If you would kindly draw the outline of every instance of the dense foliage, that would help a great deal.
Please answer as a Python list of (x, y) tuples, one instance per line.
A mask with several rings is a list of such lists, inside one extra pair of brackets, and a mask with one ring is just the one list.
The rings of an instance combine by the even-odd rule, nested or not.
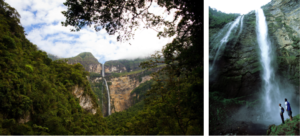
[(72, 94), (72, 89), (76, 84), (84, 89), (84, 95), (88, 95), (92, 98), (94, 107), (97, 107), (96, 98), (90, 87), (86, 77), (88, 74), (80, 64), (70, 65), (62, 61), (52, 61), (45, 52), (37, 50), (37, 46), (28, 41), (25, 37), (24, 30), (20, 25), (19, 15), (16, 10), (2, 0), (0, 0), (0, 87), (0, 135), (10, 134), (14, 135), (19, 134), (26, 134), (28, 135), (35, 134), (105, 134), (105, 123), (99, 108), (94, 116), (79, 106), (79, 99)]
[(145, 99), (146, 97), (146, 95), (147, 91), (151, 89), (151, 85), (152, 85), (154, 81), (152, 80), (148, 80), (150, 81), (147, 81), (143, 83), (142, 83), (136, 88), (131, 92), (131, 95), (135, 95), (135, 97), (133, 99), (133, 103), (137, 103)]
[(221, 29), (228, 23), (235, 20), (239, 15), (240, 14), (230, 14), (224, 13), (215, 9), (214, 9), (210, 7), (209, 8), (209, 31), (210, 37), (215, 33)]

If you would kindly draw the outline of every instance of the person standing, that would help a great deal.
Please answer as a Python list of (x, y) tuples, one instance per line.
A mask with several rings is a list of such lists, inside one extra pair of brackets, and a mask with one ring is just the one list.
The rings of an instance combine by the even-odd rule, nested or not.
[(292, 121), (292, 112), (290, 104), (285, 97), (286, 112), (287, 111), (289, 118), (290, 116), (290, 121)]
[(279, 102), (280, 113), (281, 119), (282, 120), (282, 124), (284, 124), (284, 119), (283, 112), (284, 114), (284, 109)]

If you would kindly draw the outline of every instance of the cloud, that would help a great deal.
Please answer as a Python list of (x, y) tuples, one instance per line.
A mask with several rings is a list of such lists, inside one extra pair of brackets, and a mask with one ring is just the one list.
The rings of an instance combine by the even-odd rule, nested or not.
[[(60, 22), (65, 21), (65, 17), (60, 12), (67, 9), (63, 4), (63, 1), (59, 0), (22, 0), (18, 1), (14, 0), (6, 0), (6, 2), (16, 9), (21, 16), (21, 23), (27, 34), (27, 38), (33, 43), (37, 45), (40, 49), (52, 54), (67, 58), (75, 56), (82, 52), (90, 52), (102, 63), (109, 60), (126, 59), (130, 59), (149, 56), (156, 51), (160, 51), (162, 47), (172, 40), (174, 38), (164, 38), (158, 39), (157, 32), (151, 29), (138, 29), (135, 33), (135, 37), (130, 41), (131, 45), (128, 42), (122, 43), (116, 41), (116, 35), (108, 35), (105, 30), (103, 30), (96, 32), (93, 27), (85, 27), (78, 32), (70, 32), (71, 27), (65, 27), (61, 26)], [(164, 13), (165, 9), (159, 7), (155, 2), (151, 7), (150, 11), (156, 14), (160, 14)], [(173, 13), (166, 18), (172, 19)]]

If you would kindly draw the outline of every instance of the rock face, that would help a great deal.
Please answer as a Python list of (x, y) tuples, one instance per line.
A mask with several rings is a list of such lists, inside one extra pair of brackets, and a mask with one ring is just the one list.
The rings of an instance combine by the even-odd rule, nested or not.
[[(102, 64), (98, 63), (100, 64), (88, 64), (84, 65), (86, 71), (100, 74), (102, 73)], [(83, 64), (78, 61), (75, 61), (71, 62), (66, 62), (69, 64), (74, 64), (79, 63), (83, 65)]]
[(298, 88), (299, 88), (299, 70), (300, 40), (300, 0), (273, 0), (263, 8), (265, 12), (269, 30), (269, 34), (271, 39), (276, 46), (277, 54), (278, 74), (288, 80)]
[(26, 123), (31, 120), (30, 117), (30, 113), (28, 111), (28, 113), (24, 115), (24, 117), (19, 119), (18, 123), (24, 124), (25, 123)]
[(76, 98), (79, 98), (79, 105), (84, 109), (87, 111), (91, 112), (92, 114), (96, 114), (97, 108), (97, 106), (95, 104), (94, 105), (90, 96), (86, 94), (84, 94), (84, 90), (83, 88), (78, 86), (79, 85), (75, 85), (72, 90), (72, 94), (75, 95)]
[(99, 62), (99, 64), (92, 64), (88, 65), (88, 68), (90, 68), (86, 70), (89, 72), (91, 72), (101, 74), (102, 70), (102, 66)]
[(105, 73), (118, 73), (127, 72), (126, 67), (124, 66), (116, 65), (106, 66), (105, 64), (104, 68), (105, 66)]
[[(218, 61), (215, 63), (214, 72), (210, 72), (210, 91), (214, 91), (222, 89), (222, 91), (226, 92), (227, 97), (236, 97), (246, 95), (254, 92), (252, 90), (258, 90), (259, 85), (260, 81), (260, 63), (258, 58), (258, 54), (259, 50), (257, 45), (255, 27), (255, 14), (256, 13), (252, 12), (244, 16), (244, 21), (243, 28), (242, 32), (239, 37), (230, 36), (228, 41), (226, 45), (224, 45), (224, 52)], [(221, 40), (216, 37), (215, 41), (210, 41), (210, 50), (213, 43), (217, 43)], [(213, 59), (211, 57), (210, 62), (212, 63)]]
[(111, 98), (111, 103), (113, 106), (111, 113), (118, 112), (122, 111), (132, 106), (132, 97), (131, 92), (142, 83), (151, 79), (153, 77), (147, 76), (142, 77), (142, 81), (140, 83), (139, 80), (135, 78), (131, 75), (132, 76), (128, 76), (113, 78), (111, 78), (109, 82), (111, 82), (111, 85), (109, 86)]

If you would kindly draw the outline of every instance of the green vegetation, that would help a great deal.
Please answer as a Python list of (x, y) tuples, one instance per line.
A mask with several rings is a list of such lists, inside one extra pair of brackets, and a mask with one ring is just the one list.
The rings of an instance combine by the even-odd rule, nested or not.
[[(66, 17), (66, 21), (61, 24), (64, 26), (74, 26), (74, 31), (78, 31), (83, 27), (90, 24), (96, 24), (95, 30), (98, 31), (104, 29), (110, 34), (119, 34), (116, 39), (119, 41), (127, 40), (132, 38), (134, 29), (138, 27), (141, 19), (146, 21), (146, 28), (151, 28), (166, 27), (163, 31), (158, 32), (158, 37), (171, 37), (177, 35), (172, 42), (166, 45), (161, 51), (152, 55), (153, 60), (148, 60), (139, 64), (144, 68), (149, 69), (163, 63), (167, 66), (152, 74), (154, 82), (146, 95), (145, 104), (144, 108), (132, 117), (126, 123), (116, 122), (121, 124), (109, 132), (120, 134), (151, 135), (158, 134), (196, 134), (200, 135), (203, 134), (203, 42), (203, 9), (198, 6), (195, 2), (190, 0), (186, 1), (176, 1), (164, 0), (158, 1), (158, 5), (166, 8), (168, 12), (173, 9), (177, 9), (174, 20), (170, 21), (166, 21), (163, 17), (147, 12), (150, 6), (146, 6), (145, 1), (111, 1), (109, 3), (90, 1), (84, 1), (79, 4), (77, 0), (67, 0), (64, 4), (69, 7), (67, 11), (62, 12)], [(126, 12), (133, 13), (132, 17), (127, 18)], [(175, 24), (176, 20), (180, 23)], [(162, 57), (165, 61), (161, 61)]]
[(210, 6), (209, 9), (209, 35), (210, 37), (221, 29), (228, 23), (235, 20), (239, 15), (240, 14), (227, 14), (222, 12), (215, 9), (212, 9)]
[(145, 99), (146, 97), (146, 95), (147, 91), (151, 89), (151, 85), (152, 85), (154, 81), (152, 80), (148, 80), (150, 81), (147, 81), (143, 83), (142, 83), (136, 88), (131, 92), (131, 95), (136, 94), (134, 99), (133, 102), (133, 103), (137, 103)]
[(244, 22), (247, 24), (244, 26), (248, 26), (246, 29), (247, 32), (255, 33), (256, 27), (256, 17), (255, 12), (251, 12), (250, 14), (245, 15), (244, 20)]
[(102, 116), (100, 109), (97, 109), (97, 113), (93, 115), (89, 112), (84, 110), (79, 104), (79, 99), (72, 94), (73, 86), (78, 85), (84, 89), (84, 95), (89, 95), (92, 99), (92, 104), (97, 108), (96, 98), (90, 87), (86, 76), (88, 75), (81, 64), (70, 65), (61, 60), (53, 61), (49, 58), (45, 52), (37, 50), (37, 46), (29, 42), (25, 37), (23, 28), (20, 24), (20, 16), (17, 11), (2, 0), (0, 0), (0, 78), (0, 135), (16, 135), (20, 134), (27, 135), (55, 135), (62, 134), (66, 135), (93, 134), (107, 134), (104, 129), (106, 125)]
[(98, 73), (89, 72), (89, 74), (90, 78), (101, 77), (102, 77), (102, 75)]
[[(107, 101), (105, 95), (103, 98), (104, 93), (102, 93), (103, 85), (102, 83), (104, 82), (94, 82), (96, 83), (90, 82), (90, 85), (92, 90), (96, 96), (97, 100), (97, 103), (100, 107), (100, 109), (103, 109), (103, 104), (101, 103)], [(105, 96), (105, 101), (104, 99)]]
[(131, 123), (132, 118), (133, 118), (140, 112), (144, 109), (144, 101), (140, 101), (133, 106), (123, 111), (114, 113), (109, 116), (105, 118), (105, 120), (107, 123), (107, 127), (111, 134), (120, 135), (124, 134), (128, 134), (129, 132), (128, 133), (129, 126)]
[[(125, 76), (129, 75), (136, 74), (143, 72), (144, 77), (145, 75), (149, 75), (154, 71), (150, 71), (145, 69), (139, 69), (141, 70), (137, 70), (129, 72), (116, 73), (112, 73), (111, 76), (114, 77), (118, 77)], [(163, 64), (161, 65), (159, 65), (154, 68), (157, 68), (162, 67), (167, 65)]]
[[(143, 70), (139, 67), (140, 63), (141, 63), (148, 60), (151, 60), (151, 58), (136, 58), (138, 59), (129, 60), (125, 59), (110, 61), (106, 62), (105, 64), (106, 68), (107, 66), (110, 67), (112, 66), (125, 67), (126, 69), (127, 74), (131, 74), (129, 73), (132, 71), (136, 71)], [(126, 74), (122, 74), (121, 76), (123, 75), (127, 75)], [(161, 61), (164, 59), (160, 59)], [(117, 76), (119, 75), (114, 75)]]
[(78, 63), (82, 64), (85, 69), (89, 69), (89, 64), (100, 64), (96, 58), (89, 52), (83, 52), (76, 56), (71, 58), (62, 58), (58, 60), (66, 60), (68, 64), (73, 64)]
[[(267, 131), (267, 135), (299, 135), (300, 133), (300, 114), (298, 115), (293, 117), (293, 121), (290, 121), (290, 119), (287, 119), (285, 120), (285, 124), (277, 125), (279, 126), (274, 125), (270, 125)], [(285, 114), (284, 116), (286, 116)]]

